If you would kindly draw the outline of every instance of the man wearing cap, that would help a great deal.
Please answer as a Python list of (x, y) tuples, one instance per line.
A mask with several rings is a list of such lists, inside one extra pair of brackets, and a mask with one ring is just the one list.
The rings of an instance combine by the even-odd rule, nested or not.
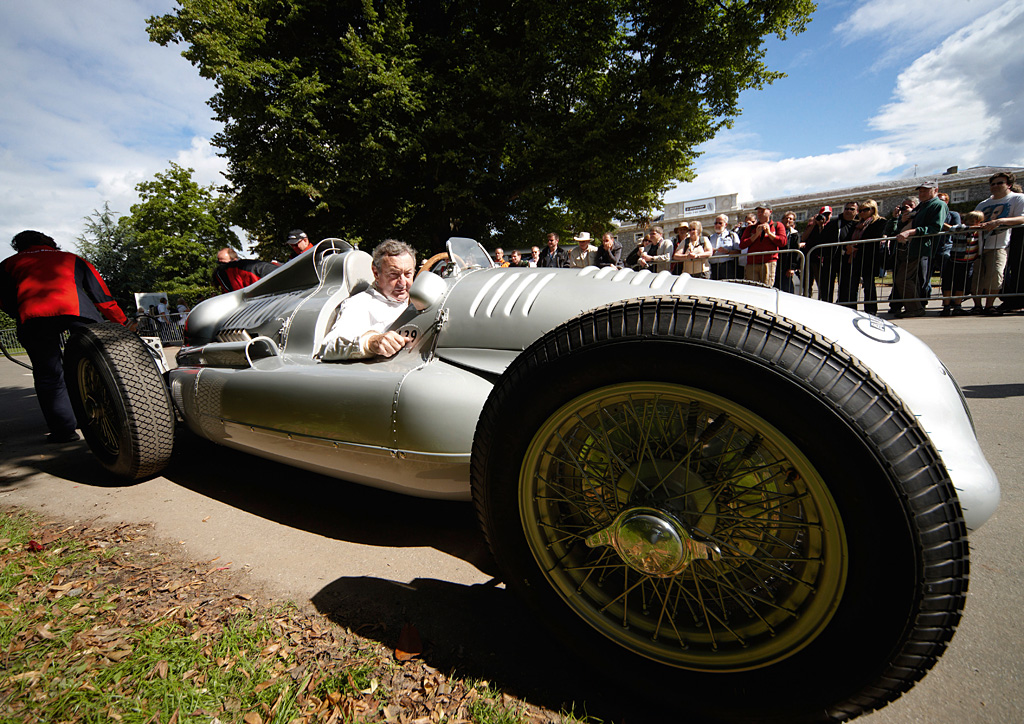
[[(820, 261), (817, 278), (820, 300), (831, 302), (835, 301), (835, 289), (840, 273), (845, 248), (837, 245), (824, 248), (816, 255)], [(846, 202), (842, 214), (829, 220), (821, 229), (816, 238), (816, 245), (848, 242), (857, 225), (859, 206), (857, 202)]]
[(901, 229), (895, 238), (895, 255), (893, 285), (894, 291), (903, 302), (904, 310), (899, 317), (915, 317), (924, 316), (926, 303), (918, 299), (924, 295), (923, 280), (928, 279), (931, 237), (941, 231), (948, 215), (948, 207), (938, 196), (938, 184), (933, 181), (921, 183), (917, 188), (919, 202), (916, 208), (901, 220)]
[(821, 236), (822, 229), (831, 220), (832, 210), (831, 206), (825, 205), (820, 208), (817, 214), (807, 225), (801, 235), (801, 240), (808, 263), (808, 270), (809, 278), (807, 282), (807, 288), (809, 293), (812, 284), (818, 284), (818, 297), (822, 299), (822, 291), (819, 282), (822, 265), (822, 252), (814, 252), (815, 247), (823, 243)]
[(303, 253), (313, 247), (305, 232), (299, 229), (290, 230), (287, 241), (290, 247), (293, 258)]
[(771, 221), (771, 207), (765, 204), (756, 207), (756, 222), (745, 227), (740, 242), (740, 248), (748, 251), (748, 257), (744, 272), (744, 279), (759, 282), (771, 287), (774, 282), (779, 249), (785, 248), (788, 240), (788, 235), (783, 223)]
[(598, 248), (591, 243), (591, 235), (587, 232), (581, 232), (576, 235), (573, 240), (577, 242), (577, 246), (569, 251), (570, 264), (572, 268), (582, 268), (596, 265), (596, 256)]

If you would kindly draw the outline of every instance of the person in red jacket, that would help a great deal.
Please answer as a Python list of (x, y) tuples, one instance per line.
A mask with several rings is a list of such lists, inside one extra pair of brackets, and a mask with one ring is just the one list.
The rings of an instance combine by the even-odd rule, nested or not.
[(243, 288), (253, 283), (276, 269), (276, 264), (253, 259), (240, 259), (233, 249), (225, 247), (218, 252), (218, 266), (212, 276), (213, 284), (225, 293)]
[(744, 274), (745, 279), (759, 282), (772, 287), (775, 277), (775, 270), (778, 258), (778, 250), (786, 247), (788, 240), (788, 234), (782, 222), (771, 222), (772, 209), (766, 205), (756, 206), (757, 217), (755, 223), (747, 226), (743, 231), (740, 242), (740, 248), (748, 250), (747, 261)]
[(67, 442), (78, 440), (77, 423), (66, 387), (62, 362), (61, 337), (65, 331), (86, 324), (107, 320), (120, 324), (127, 322), (125, 315), (111, 295), (105, 283), (91, 264), (78, 256), (60, 250), (52, 238), (37, 231), (26, 230), (16, 235), (10, 243), (17, 253), (0, 263), (0, 307), (17, 321), (17, 337), (26, 350), (31, 361), (37, 397), (49, 430), (48, 441)]

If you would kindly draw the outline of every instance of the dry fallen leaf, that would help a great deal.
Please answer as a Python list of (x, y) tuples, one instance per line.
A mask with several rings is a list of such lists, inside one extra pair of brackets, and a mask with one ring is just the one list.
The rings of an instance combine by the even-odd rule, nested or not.
[(403, 662), (410, 660), (414, 658), (422, 653), (422, 642), (417, 628), (412, 624), (404, 624), (400, 634), (398, 644), (395, 650), (395, 655), (397, 660)]

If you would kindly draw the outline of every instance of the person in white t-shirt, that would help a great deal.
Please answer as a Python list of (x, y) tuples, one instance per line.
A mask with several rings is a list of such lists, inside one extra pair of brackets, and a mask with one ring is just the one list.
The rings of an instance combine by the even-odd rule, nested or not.
[[(984, 233), (981, 256), (975, 263), (974, 275), (976, 293), (983, 295), (997, 295), (1002, 286), (1007, 257), (1010, 233), (1007, 227), (1024, 224), (1024, 194), (1010, 192), (1015, 176), (1008, 172), (998, 172), (989, 178), (991, 196), (977, 205), (975, 210), (984, 213), (985, 221), (979, 226)], [(1002, 310), (995, 308), (996, 296), (987, 296), (983, 314), (991, 316), (1002, 314)]]

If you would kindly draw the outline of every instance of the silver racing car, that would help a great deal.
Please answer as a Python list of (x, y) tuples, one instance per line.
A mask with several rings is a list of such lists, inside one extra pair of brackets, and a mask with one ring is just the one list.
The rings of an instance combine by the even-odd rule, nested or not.
[(630, 270), (496, 268), (479, 243), (453, 237), (442, 275), (424, 270), (411, 287), (412, 304), (392, 327), (411, 340), (395, 357), (376, 361), (323, 362), (318, 355), (342, 301), (372, 283), (371, 256), (339, 240), (327, 239), (255, 284), (201, 303), (187, 317), (186, 342), (170, 372), (138, 337), (115, 325), (92, 325), (71, 338), (65, 351), (69, 385), (88, 445), (110, 471), (129, 480), (157, 474), (169, 461), (177, 420), (215, 443), (336, 477), (411, 495), (472, 501), (506, 583), (568, 646), (620, 683), (670, 703), (680, 713), (699, 720), (810, 722), (842, 720), (885, 705), (913, 686), (944, 651), (960, 619), (968, 584), (968, 532), (988, 519), (998, 503), (999, 485), (978, 444), (965, 400), (948, 371), (925, 345), (905, 331), (870, 315), (757, 286)]

